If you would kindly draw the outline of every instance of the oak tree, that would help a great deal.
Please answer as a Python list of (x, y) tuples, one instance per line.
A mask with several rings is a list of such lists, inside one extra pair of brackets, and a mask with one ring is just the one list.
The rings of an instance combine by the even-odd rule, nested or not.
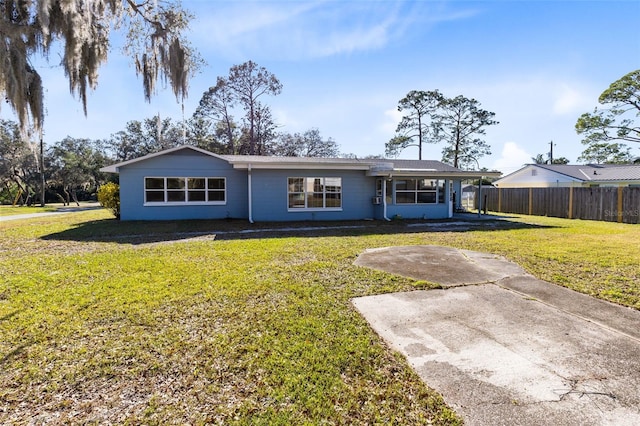
[(272, 146), (272, 154), (278, 156), (334, 158), (340, 155), (338, 144), (331, 138), (323, 139), (319, 130), (314, 128), (308, 130), (303, 133), (283, 133), (279, 134), (275, 144)]
[(125, 129), (117, 132), (110, 137), (104, 144), (107, 150), (111, 152), (113, 159), (118, 162), (125, 161), (152, 153), (175, 147), (183, 144), (183, 135), (182, 126), (174, 122), (168, 117), (163, 119), (157, 116), (151, 118), (147, 118), (142, 121), (133, 120), (126, 123)]
[(108, 164), (109, 159), (106, 158), (101, 149), (101, 141), (94, 141), (87, 139), (77, 139), (70, 137), (66, 138), (53, 144), (47, 151), (48, 185), (62, 192), (59, 196), (67, 205), (72, 201), (79, 205), (78, 191), (90, 193), (97, 190), (98, 185), (106, 180), (104, 173), (100, 172), (100, 168)]
[(17, 123), (9, 120), (0, 120), (0, 203), (12, 203), (27, 204), (32, 201), (32, 197), (37, 191), (39, 168), (38, 153), (33, 145), (23, 138)]
[(0, 91), (16, 114), (23, 129), (27, 128), (30, 120), (36, 130), (41, 129), (45, 114), (43, 96), (43, 80), (33, 64), (35, 59), (41, 57), (48, 59), (54, 46), (60, 46), (61, 65), (68, 80), (71, 93), (80, 97), (86, 115), (87, 109), (87, 90), (97, 87), (99, 67), (107, 61), (113, 30), (124, 30), (126, 39), (124, 52), (134, 60), (136, 73), (142, 77), (144, 95), (147, 100), (154, 94), (158, 80), (168, 81), (177, 99), (184, 99), (187, 94), (189, 77), (202, 62), (183, 36), (191, 16), (182, 9), (179, 2), (168, 0), (145, 1), (121, 0), (5, 0), (0, 3), (0, 32), (2, 39), (0, 46)]

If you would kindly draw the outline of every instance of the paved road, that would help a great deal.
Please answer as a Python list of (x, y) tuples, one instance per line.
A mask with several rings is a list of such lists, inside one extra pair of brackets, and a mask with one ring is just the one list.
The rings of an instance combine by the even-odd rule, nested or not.
[(469, 425), (640, 425), (640, 312), (603, 301), (536, 279), (514, 264), (494, 255), (434, 246), (384, 248), (365, 252), (356, 260), (356, 264), (442, 284), (444, 289), (380, 295), (354, 299), (353, 303), (382, 338), (407, 357), (408, 361), (429, 386), (435, 388)]
[(96, 203), (91, 203), (78, 206), (60, 207), (57, 211), (51, 212), (43, 212), (27, 214), (16, 215), (2, 216), (0, 218), (0, 222), (4, 221), (19, 220), (36, 218), (49, 216), (54, 215), (66, 214), (81, 211), (101, 209), (103, 207)]

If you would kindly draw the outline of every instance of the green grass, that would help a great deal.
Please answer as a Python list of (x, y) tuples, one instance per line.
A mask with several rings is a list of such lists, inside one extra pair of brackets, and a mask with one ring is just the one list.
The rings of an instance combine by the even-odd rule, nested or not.
[(0, 217), (7, 216), (27, 214), (47, 212), (53, 212), (57, 210), (57, 208), (49, 205), (44, 207), (36, 206), (14, 206), (0, 205)]
[[(439, 244), (505, 255), (541, 278), (640, 310), (640, 226), (531, 217), (516, 218), (505, 228), (488, 231), (478, 227), (466, 232), (429, 232), (429, 228), (407, 228), (404, 223), (342, 223), (367, 227), (332, 230), (269, 231), (262, 234), (221, 233), (251, 227), (246, 222), (208, 221), (146, 223), (116, 222), (103, 210), (0, 223), (0, 373), (0, 423), (47, 423), (214, 424), (459, 424), (459, 418), (412, 371), (402, 357), (391, 351), (349, 304), (352, 297), (413, 289), (431, 284), (354, 266), (353, 261), (365, 248), (417, 244)], [(274, 224), (255, 224), (253, 228), (275, 228)]]

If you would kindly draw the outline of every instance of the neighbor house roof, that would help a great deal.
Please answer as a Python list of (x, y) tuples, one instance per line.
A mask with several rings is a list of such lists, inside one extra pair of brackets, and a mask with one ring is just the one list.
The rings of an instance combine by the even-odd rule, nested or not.
[(587, 165), (535, 165), (541, 168), (556, 172), (584, 181), (608, 181), (631, 180), (636, 180), (640, 179), (640, 165), (635, 165), (595, 164)]
[(372, 176), (409, 176), (475, 178), (482, 176), (488, 176), (499, 177), (501, 173), (495, 172), (464, 171), (439, 161), (431, 160), (375, 159), (341, 158), (295, 157), (284, 157), (241, 155), (220, 155), (192, 146), (185, 145), (126, 161), (102, 168), (101, 171), (105, 172), (118, 173), (120, 168), (159, 156), (186, 150), (190, 150), (226, 161), (236, 169), (282, 169), (286, 170), (303, 169), (311, 170), (315, 169), (322, 170), (361, 170)]
[[(640, 181), (640, 164), (592, 164), (584, 165), (528, 164), (522, 168), (502, 178), (494, 183), (498, 186), (503, 182), (510, 182), (525, 170), (536, 168), (549, 171), (588, 184), (626, 182), (631, 182)], [(539, 178), (544, 180), (544, 175)]]

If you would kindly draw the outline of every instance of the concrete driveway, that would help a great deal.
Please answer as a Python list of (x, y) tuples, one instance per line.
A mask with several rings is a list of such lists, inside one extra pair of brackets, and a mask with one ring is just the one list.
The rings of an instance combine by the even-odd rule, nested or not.
[(469, 425), (640, 425), (640, 312), (603, 301), (536, 279), (514, 264), (499, 256), (438, 246), (410, 246), (370, 250), (359, 256), (355, 264), (441, 284), (443, 289), (371, 296), (353, 299), (353, 303), (380, 336), (393, 348), (404, 354), (412, 366), (427, 384), (438, 391)]

